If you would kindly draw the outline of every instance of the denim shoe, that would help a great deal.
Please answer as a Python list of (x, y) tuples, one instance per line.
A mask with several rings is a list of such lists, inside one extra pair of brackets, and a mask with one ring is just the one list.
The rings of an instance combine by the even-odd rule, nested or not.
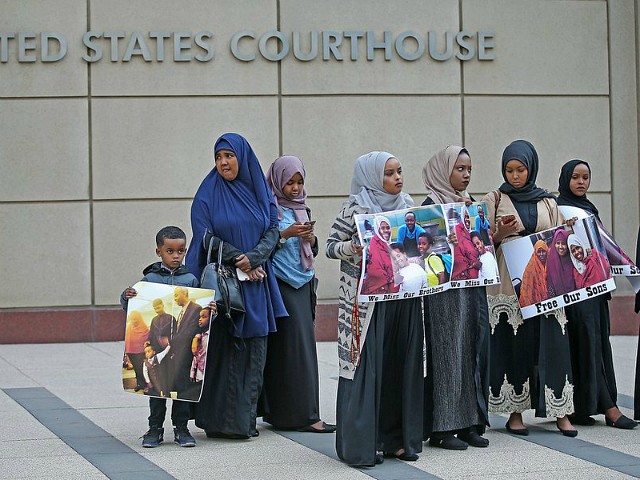
[(174, 427), (174, 442), (182, 447), (193, 447), (196, 445), (196, 441), (190, 433), (186, 425), (184, 426), (180, 426)]
[(163, 437), (164, 429), (159, 427), (150, 427), (149, 429), (143, 436), (142, 446), (146, 448), (153, 448), (159, 446), (163, 441)]

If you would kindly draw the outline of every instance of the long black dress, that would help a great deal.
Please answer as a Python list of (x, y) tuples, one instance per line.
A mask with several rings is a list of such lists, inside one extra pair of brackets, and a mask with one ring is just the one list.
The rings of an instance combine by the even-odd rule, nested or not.
[(314, 424), (320, 420), (319, 409), (319, 386), (318, 365), (314, 327), (315, 296), (314, 289), (315, 278), (297, 289), (278, 278), (278, 283), (283, 300), (289, 316), (277, 319), (277, 332), (271, 333), (268, 338), (268, 351), (264, 374), (264, 384), (261, 402), (263, 420), (279, 428), (288, 429), (299, 428)]
[(428, 439), (433, 432), (441, 432), (462, 433), (474, 426), (477, 432), (482, 434), (488, 424), (489, 368), (488, 360), (489, 346), (489, 327), (486, 291), (484, 287), (462, 289), (446, 291), (431, 297), (425, 297), (424, 319), (427, 344), (427, 374), (424, 391), (424, 440)]
[(422, 360), (423, 334), (420, 299), (405, 299), (377, 303), (368, 330), (359, 365), (352, 380), (341, 377), (338, 385), (336, 448), (338, 456), (349, 465), (374, 465), (376, 451), (395, 452), (402, 448), (408, 456), (422, 451), (422, 422), (423, 364)]
[[(488, 422), (489, 370), (488, 356), (489, 350), (489, 326), (486, 290), (483, 286), (473, 288), (449, 290), (430, 297), (424, 297), (424, 325), (427, 350), (427, 372), (424, 389), (424, 440), (428, 439), (434, 432), (464, 432), (471, 427), (475, 427), (478, 433), (483, 433)], [(428, 197), (422, 205), (430, 205), (434, 202)]]
[(571, 357), (574, 385), (574, 404), (576, 417), (584, 417), (596, 414), (604, 414), (606, 410), (616, 406), (617, 392), (613, 361), (612, 351), (609, 339), (610, 331), (610, 319), (608, 305), (608, 295), (601, 295), (570, 306), (565, 307), (568, 323), (568, 332), (571, 351)]
[[(521, 314), (517, 297), (511, 282), (502, 250), (503, 245), (520, 236), (515, 233), (504, 238), (496, 250), (501, 280), (501, 285), (487, 287), (489, 309), (490, 339), (490, 383), (489, 412), (503, 414), (520, 413), (533, 407), (536, 417), (559, 418), (574, 412), (571, 361), (566, 315), (561, 308), (548, 315), (540, 315), (524, 319)], [(487, 217), (494, 227), (498, 217), (511, 214), (516, 216), (519, 225), (524, 224), (509, 195), (491, 192), (482, 199), (487, 208)], [(541, 231), (562, 225), (564, 219), (559, 213), (555, 201), (546, 198), (537, 202), (536, 207), (537, 214), (536, 231)]]
[(267, 348), (267, 337), (240, 338), (229, 335), (229, 324), (224, 316), (219, 315), (214, 321), (211, 327), (206, 361), (205, 378), (202, 388), (201, 400), (195, 406), (195, 424), (212, 436), (221, 435), (247, 439), (256, 433), (257, 404), (263, 381), (263, 371)]

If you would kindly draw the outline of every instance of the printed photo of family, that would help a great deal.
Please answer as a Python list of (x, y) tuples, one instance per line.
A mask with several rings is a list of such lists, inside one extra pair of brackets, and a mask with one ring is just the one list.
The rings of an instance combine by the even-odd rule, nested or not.
[[(492, 280), (499, 279), (498, 267), (495, 257), (491, 231), (487, 220), (484, 215), (484, 207), (480, 204), (473, 204), (469, 206), (462, 204), (450, 204), (442, 206), (447, 220), (450, 242), (454, 245), (453, 260), (453, 266), (451, 274), (451, 281), (480, 280)], [(471, 282), (468, 286), (478, 286)], [(484, 284), (498, 283), (499, 281)]]
[(373, 302), (433, 294), (451, 288), (460, 288), (500, 283), (489, 224), (485, 217), (482, 204), (473, 204), (468, 207), (461, 203), (446, 205), (433, 205), (376, 214), (356, 215), (358, 240), (364, 247), (363, 266), (359, 289), (359, 301)]
[(211, 319), (211, 312), (207, 306), (213, 298), (214, 290), (173, 286), (146, 282), (139, 282), (134, 285), (137, 295), (128, 302), (125, 336), (125, 348), (122, 375), (124, 391), (156, 397), (172, 398), (177, 400), (198, 401), (200, 397), (204, 378), (206, 357)]
[[(625, 276), (637, 294), (640, 290), (640, 270), (627, 254), (622, 249), (616, 242), (611, 234), (602, 224), (597, 217), (595, 220), (603, 247), (611, 268), (611, 274), (614, 276)], [(565, 218), (584, 218), (589, 215), (583, 210), (579, 208), (570, 206), (560, 206), (559, 209)]]
[(577, 220), (572, 227), (564, 226), (544, 231), (506, 243), (503, 247), (506, 262), (513, 286), (519, 301), (523, 318), (528, 318), (585, 300), (594, 296), (613, 291), (616, 287), (611, 275), (609, 262), (606, 256), (594, 217), (590, 216)]

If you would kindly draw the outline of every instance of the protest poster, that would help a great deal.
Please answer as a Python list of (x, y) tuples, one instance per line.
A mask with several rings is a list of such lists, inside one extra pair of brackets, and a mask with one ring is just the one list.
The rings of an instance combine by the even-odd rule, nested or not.
[(462, 203), (454, 203), (442, 205), (444, 215), (447, 220), (447, 231), (449, 236), (455, 235), (450, 282), (452, 288), (464, 288), (499, 284), (500, 280), (497, 262), (495, 256), (491, 230), (488, 221), (484, 216), (485, 206), (480, 203), (473, 203), (469, 205)]
[(530, 318), (537, 315), (550, 313), (554, 310), (615, 290), (615, 285), (593, 216), (577, 220), (572, 227), (566, 226), (557, 227), (503, 243), (502, 248), (511, 280), (518, 298), (523, 318)]
[[(451, 288), (464, 288), (499, 283), (499, 279), (488, 222), (484, 221), (484, 211), (481, 204), (474, 204), (468, 207), (462, 203), (446, 205), (429, 205), (376, 214), (360, 214), (355, 216), (357, 231), (357, 241), (363, 245), (363, 266), (359, 283), (358, 302), (375, 302), (435, 294)], [(457, 233), (461, 240), (456, 246), (460, 252), (458, 264), (456, 264), (452, 247), (448, 240), (449, 234), (456, 231), (456, 226), (463, 222), (470, 222), (483, 228), (489, 243), (485, 244), (480, 232), (469, 231), (470, 227), (458, 228)], [(465, 254), (474, 258), (475, 271), (467, 278), (452, 278), (452, 269), (462, 269)], [(481, 256), (485, 261), (484, 273), (488, 276), (480, 278), (482, 267)]]
[(122, 372), (123, 387), (125, 391), (155, 397), (189, 401), (199, 401), (204, 379), (205, 365), (211, 321), (211, 313), (207, 306), (214, 298), (214, 290), (160, 284), (147, 282), (138, 282), (133, 287), (138, 294), (128, 301), (125, 337), (125, 348)]
[[(598, 219), (594, 217), (604, 248), (606, 254), (610, 264), (611, 272), (613, 276), (626, 276), (637, 294), (640, 290), (640, 270), (631, 259), (616, 242), (613, 237)], [(565, 218), (577, 218), (581, 219), (590, 216), (583, 209), (571, 206), (559, 206), (560, 211)]]

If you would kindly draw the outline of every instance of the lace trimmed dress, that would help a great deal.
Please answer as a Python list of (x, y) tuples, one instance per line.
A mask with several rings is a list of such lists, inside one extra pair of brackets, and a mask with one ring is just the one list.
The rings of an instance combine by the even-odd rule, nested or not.
[[(500, 243), (496, 252), (502, 284), (487, 288), (490, 330), (490, 383), (489, 412), (509, 414), (513, 412), (521, 412), (533, 408), (537, 417), (561, 417), (574, 412), (571, 358), (566, 317), (563, 309), (556, 310), (547, 315), (540, 315), (524, 320), (520, 312), (518, 300), (511, 283)], [(487, 208), (487, 216), (494, 230), (497, 218), (506, 215), (515, 215), (518, 223), (523, 225), (519, 215), (508, 195), (494, 191), (486, 195), (482, 200)], [(537, 203), (537, 217), (536, 232), (559, 226), (564, 222), (554, 199), (544, 198)], [(503, 239), (502, 244), (521, 237), (516, 233)]]

